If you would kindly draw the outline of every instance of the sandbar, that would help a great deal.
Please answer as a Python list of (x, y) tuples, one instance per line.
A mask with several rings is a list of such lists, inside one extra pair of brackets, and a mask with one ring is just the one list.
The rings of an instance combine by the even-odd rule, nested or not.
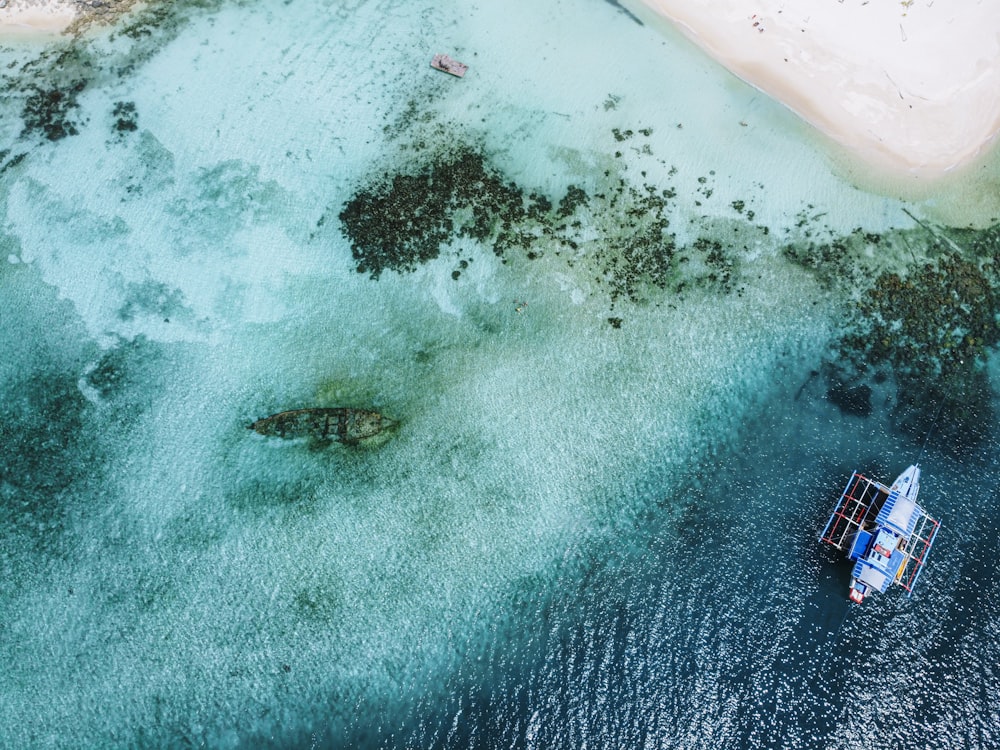
[(627, 0), (642, 16), (640, 5), (668, 20), (734, 74), (773, 97), (867, 163), (908, 179), (931, 182), (971, 163), (991, 149), (1000, 128), (1000, 3), (995, 0), (755, 0)]

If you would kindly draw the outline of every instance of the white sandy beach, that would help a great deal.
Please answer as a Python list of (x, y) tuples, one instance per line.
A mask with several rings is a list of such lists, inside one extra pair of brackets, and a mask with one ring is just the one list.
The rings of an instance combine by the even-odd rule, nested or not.
[(71, 0), (0, 0), (0, 39), (4, 38), (28, 36), (49, 36), (61, 33), (77, 18), (77, 4)]
[(694, 0), (629, 0), (630, 5), (641, 3), (676, 24), (708, 53), (742, 79), (774, 97), (868, 163), (885, 168), (889, 173), (929, 182), (974, 161), (990, 147), (1000, 127), (1000, 4), (991, 0), (912, 0), (908, 2), (873, 0), (755, 0), (712, 0), (711, 4)]

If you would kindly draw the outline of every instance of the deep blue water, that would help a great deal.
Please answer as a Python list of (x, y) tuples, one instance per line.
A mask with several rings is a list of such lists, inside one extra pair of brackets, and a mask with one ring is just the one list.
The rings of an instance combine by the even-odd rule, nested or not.
[[(858, 190), (833, 170), (829, 146), (781, 107), (716, 67), (678, 36), (596, 0), (496, 4), (295, 1), (156, 3), (78, 38), (4, 46), (0, 156), (0, 747), (743, 748), (1000, 747), (998, 684), (996, 353), (1000, 247), (996, 226), (958, 229), (935, 219), (935, 198), (912, 204)], [(888, 481), (917, 459), (922, 467), (921, 501), (944, 525), (914, 597), (895, 592), (848, 606), (848, 565), (816, 540), (852, 469)], [(400, 423), (379, 440), (357, 446), (256, 436), (246, 425), (278, 411), (309, 406), (377, 408)], [(472, 66), (460, 82), (428, 68), (432, 52), (449, 51)]]
[[(931, 433), (925, 441), (899, 437), (854, 417), (836, 418), (821, 404), (790, 390), (780, 393), (744, 425), (738, 444), (693, 468), (682, 490), (663, 494), (633, 528), (602, 541), (601, 551), (590, 556), (569, 549), (557, 583), (516, 596), (506, 619), (484, 625), (491, 634), (444, 684), (414, 686), (414, 696), (387, 710), (405, 717), (399, 724), (360, 722), (349, 743), (383, 747), (994, 747), (999, 725), (990, 698), (997, 691), (997, 599), (990, 582), (996, 574), (996, 437), (985, 427), (977, 450), (957, 458), (939, 450)], [(931, 565), (912, 599), (893, 592), (857, 607), (845, 600), (850, 565), (821, 548), (815, 539), (849, 469), (842, 456), (854, 457), (859, 468), (887, 476), (886, 456), (917, 456), (933, 470), (922, 490), (945, 520)]]

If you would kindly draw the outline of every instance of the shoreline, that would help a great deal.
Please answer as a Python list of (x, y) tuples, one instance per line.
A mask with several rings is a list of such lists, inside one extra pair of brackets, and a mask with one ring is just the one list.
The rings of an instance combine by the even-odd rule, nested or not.
[(140, 0), (0, 0), (0, 41), (49, 41), (62, 35), (77, 35), (93, 25), (107, 25), (140, 4)]
[(42, 38), (49, 38), (63, 34), (80, 16), (77, 3), (67, 0), (7, 0), (0, 9), (0, 40)]
[(736, 0), (716, 0), (709, 9), (689, 0), (628, 0), (642, 16), (665, 19), (736, 76), (775, 99), (859, 159), (891, 178), (930, 185), (964, 170), (994, 149), (1000, 124), (1000, 36), (1000, 5), (964, 0), (941, 3), (883, 4), (853, 0), (834, 3), (823, 0), (801, 0), (794, 4), (778, 0), (759, 0), (751, 6)]

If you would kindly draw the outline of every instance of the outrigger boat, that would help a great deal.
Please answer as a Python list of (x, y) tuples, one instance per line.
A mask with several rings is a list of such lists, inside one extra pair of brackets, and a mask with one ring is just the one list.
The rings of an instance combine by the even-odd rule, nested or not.
[(900, 585), (911, 595), (941, 524), (929, 515), (916, 502), (919, 486), (920, 470), (918, 465), (912, 465), (888, 487), (854, 472), (819, 539), (848, 554), (848, 558), (855, 561), (850, 587), (850, 599), (859, 604), (872, 589), (884, 593), (892, 582)]

